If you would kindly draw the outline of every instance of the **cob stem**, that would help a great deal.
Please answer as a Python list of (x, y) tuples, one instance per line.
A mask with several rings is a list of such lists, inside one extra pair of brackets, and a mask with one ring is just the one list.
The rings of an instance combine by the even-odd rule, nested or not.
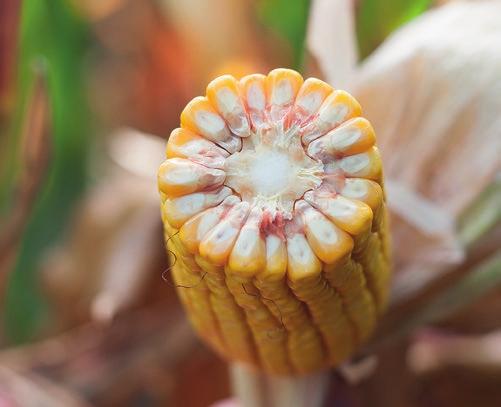
[(309, 375), (299, 376), (275, 376), (259, 372), (244, 365), (237, 363), (231, 363), (230, 370), (231, 383), (234, 397), (239, 401), (239, 407), (321, 407), (325, 400), (329, 383), (329, 371), (323, 371)]

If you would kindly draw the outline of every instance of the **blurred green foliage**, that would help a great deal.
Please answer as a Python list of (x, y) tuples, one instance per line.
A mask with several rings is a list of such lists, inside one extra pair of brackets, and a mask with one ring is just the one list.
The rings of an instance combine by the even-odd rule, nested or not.
[(419, 309), (414, 315), (410, 315), (405, 323), (400, 327), (400, 331), (394, 334), (407, 333), (416, 328), (423, 325), (441, 320), (466, 307), (483, 296), (492, 292), (501, 286), (501, 252), (499, 250), (485, 259), (454, 284), (449, 287), (438, 296)]
[(360, 58), (364, 59), (393, 31), (402, 25), (423, 13), (431, 4), (432, 0), (361, 0), (356, 14), (356, 26), (357, 36)]
[(497, 225), (501, 224), (501, 179), (496, 178), (462, 215), (459, 221), (458, 227), (459, 231), (459, 239), (462, 244), (466, 246), (473, 244), (483, 236), (493, 229)]
[[(75, 14), (67, 2), (63, 0), (25, 0), (22, 4), (18, 75), (18, 110), (15, 120), (20, 123), (33, 80), (33, 62), (42, 58), (46, 63), (49, 94), (52, 112), (52, 151), (48, 173), (26, 228), (16, 262), (7, 287), (5, 310), (5, 328), (7, 336), (16, 343), (28, 340), (35, 335), (44, 314), (44, 305), (39, 291), (36, 272), (45, 249), (62, 237), (62, 233), (74, 205), (83, 190), (86, 179), (86, 157), (90, 139), (89, 122), (89, 110), (84, 97), (83, 77), (84, 59), (90, 42), (88, 27)], [(17, 123), (14, 127), (14, 136), (18, 134), (21, 126)]]
[(257, 5), (258, 16), (262, 23), (269, 27), (276, 32), (289, 43), (292, 51), (293, 62), (293, 67), (300, 71), (303, 65), (305, 41), (310, 5), (310, 0), (297, 0), (293, 1), (285, 0), (260, 0)]
[[(367, 57), (390, 34), (396, 29), (418, 16), (428, 9), (433, 0), (360, 0), (356, 12), (356, 28), (359, 51), (361, 59)], [(295, 69), (301, 70), (304, 58), (304, 48), (311, 0), (299, 0), (295, 1), (281, 0), (260, 0), (257, 4), (258, 16), (261, 22), (279, 34), (290, 45), (293, 55), (293, 65)], [(336, 24), (334, 18), (332, 23)]]

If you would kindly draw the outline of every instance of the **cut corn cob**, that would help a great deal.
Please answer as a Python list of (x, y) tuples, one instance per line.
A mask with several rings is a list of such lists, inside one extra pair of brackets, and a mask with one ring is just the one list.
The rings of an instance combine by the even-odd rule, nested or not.
[(389, 260), (381, 160), (375, 144), (375, 133), (369, 122), (361, 117), (361, 108), (352, 96), (317, 79), (304, 80), (296, 71), (277, 69), (266, 75), (251, 75), (238, 80), (226, 74), (208, 84), (206, 97), (193, 98), (181, 114), (181, 128), (173, 131), (167, 146), (167, 159), (160, 168), (158, 178), (166, 240), (171, 259), (173, 277), (191, 322), (201, 337), (225, 358), (250, 364), (274, 374), (301, 374), (337, 365), (349, 358), (371, 333), (387, 301), (389, 280)]

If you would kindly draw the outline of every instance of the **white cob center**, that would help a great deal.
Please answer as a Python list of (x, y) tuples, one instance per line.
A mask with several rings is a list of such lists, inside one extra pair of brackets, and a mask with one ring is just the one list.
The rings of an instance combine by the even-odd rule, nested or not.
[(304, 193), (320, 185), (322, 181), (323, 164), (307, 156), (301, 144), (297, 127), (284, 131), (280, 125), (259, 129), (257, 133), (245, 140), (242, 150), (228, 157), (225, 162), (226, 179), (225, 184), (230, 187), (241, 196), (242, 200), (267, 209), (272, 213), (280, 211), (285, 218), (291, 218), (294, 202), (302, 197)]
[(291, 182), (293, 164), (287, 155), (282, 152), (266, 149), (261, 154), (257, 154), (257, 159), (250, 163), (248, 170), (249, 177), (248, 181), (252, 189), (261, 196), (270, 197), (274, 195), (279, 191), (284, 191)]

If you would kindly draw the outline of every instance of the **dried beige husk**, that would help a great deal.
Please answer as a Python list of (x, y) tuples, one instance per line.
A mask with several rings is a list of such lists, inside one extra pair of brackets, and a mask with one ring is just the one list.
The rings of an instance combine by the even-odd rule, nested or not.
[(310, 20), (308, 26), (307, 45), (310, 52), (315, 58), (327, 81), (335, 87), (342, 87), (347, 90), (353, 80), (358, 57), (356, 37), (355, 32), (354, 5), (352, 0), (315, 0), (312, 4), (310, 12)]
[(106, 169), (103, 179), (91, 188), (76, 214), (65, 243), (49, 253), (42, 267), (42, 285), (58, 317), (61, 330), (90, 319), (101, 322), (110, 322), (118, 313), (128, 310), (145, 299), (151, 281), (158, 279), (158, 274), (152, 273), (162, 261), (163, 248), (159, 241), (160, 223), (158, 214), (157, 191), (153, 181), (156, 170), (164, 155), (164, 140), (129, 128), (117, 129), (108, 139), (108, 154), (110, 159), (105, 161)]
[[(359, 67), (354, 70), (353, 80), (332, 85), (352, 89), (364, 109), (364, 113), (374, 125), (385, 164), (389, 205), (392, 211), (395, 268), (398, 273), (395, 282), (395, 299), (405, 296), (409, 290), (415, 291), (464, 258), (464, 250), (457, 241), (456, 222), (459, 216), (493, 180), (500, 167), (501, 145), (501, 27), (498, 20), (501, 13), (501, 3), (493, 1), (451, 3), (428, 12), (397, 31)], [(319, 58), (322, 62), (328, 60), (332, 70), (324, 69), (328, 80), (337, 79), (331, 73), (336, 62), (345, 57), (340, 51), (337, 55)], [(313, 14), (311, 24), (324, 24), (333, 16)], [(346, 38), (346, 31), (340, 38)]]

